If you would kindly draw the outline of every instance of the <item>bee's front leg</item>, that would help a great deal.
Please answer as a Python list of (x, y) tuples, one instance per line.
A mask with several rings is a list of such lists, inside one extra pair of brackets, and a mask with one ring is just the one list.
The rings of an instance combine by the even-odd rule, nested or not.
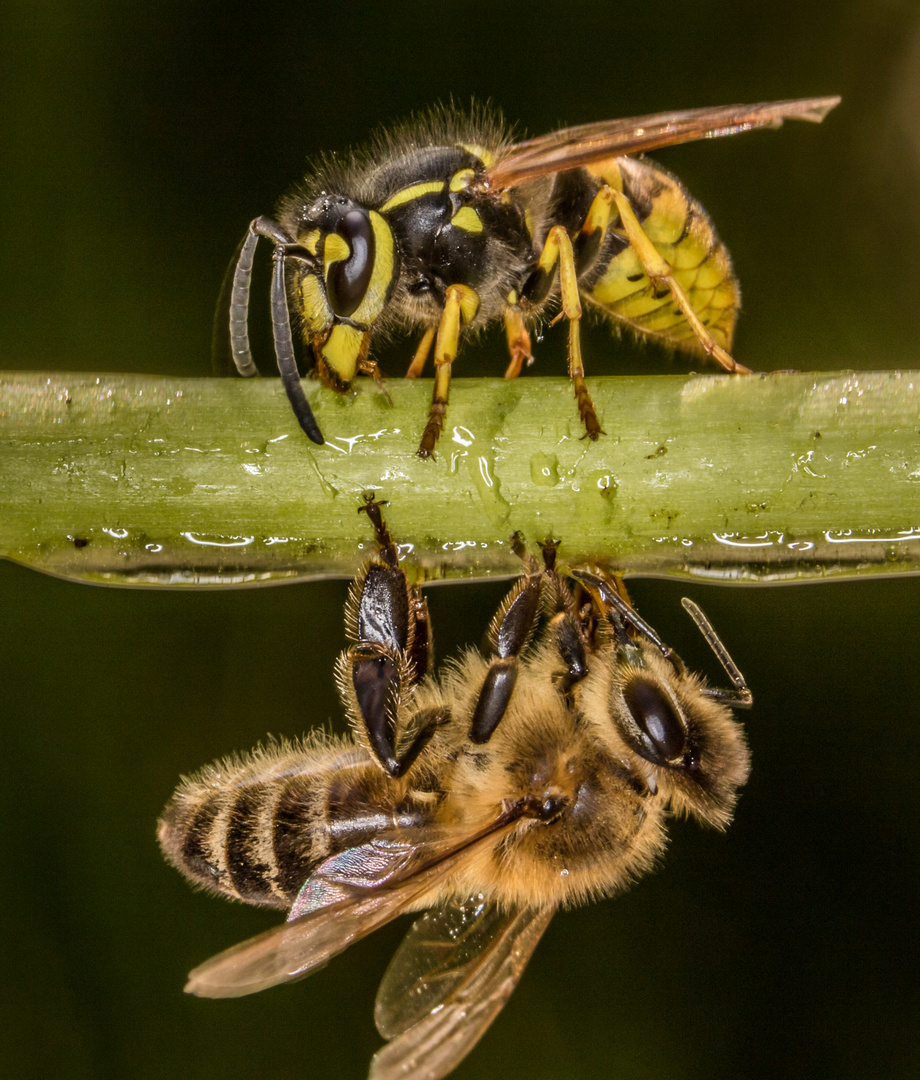
[(530, 641), (538, 621), (541, 607), (542, 575), (535, 559), (525, 554), (520, 534), (514, 536), (515, 552), (524, 559), (524, 572), (504, 599), (490, 626), (488, 637), (495, 655), (491, 662), (475, 705), (469, 733), (470, 740), (478, 745), (488, 742), (508, 708), (520, 668), (520, 655)]
[(540, 545), (544, 561), (543, 584), (545, 599), (544, 606), (550, 618), (546, 632), (552, 640), (557, 654), (563, 665), (563, 669), (556, 679), (560, 691), (568, 700), (573, 686), (589, 674), (586, 639), (579, 625), (578, 615), (572, 593), (556, 568), (557, 540), (548, 539)]

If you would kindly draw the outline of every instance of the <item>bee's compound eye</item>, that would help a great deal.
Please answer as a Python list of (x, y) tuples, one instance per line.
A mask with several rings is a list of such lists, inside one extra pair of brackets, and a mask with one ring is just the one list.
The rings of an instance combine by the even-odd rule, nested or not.
[(351, 209), (341, 217), (336, 226), (336, 233), (348, 244), (349, 252), (347, 257), (332, 262), (327, 268), (327, 293), (330, 305), (334, 313), (342, 317), (348, 317), (359, 307), (366, 293), (373, 270), (375, 254), (374, 232), (368, 212), (360, 209)]
[(671, 704), (653, 683), (641, 678), (635, 678), (624, 687), (623, 696), (637, 729), (631, 740), (636, 750), (649, 761), (663, 765), (674, 761), (683, 755), (686, 745), (686, 731), (684, 725)]

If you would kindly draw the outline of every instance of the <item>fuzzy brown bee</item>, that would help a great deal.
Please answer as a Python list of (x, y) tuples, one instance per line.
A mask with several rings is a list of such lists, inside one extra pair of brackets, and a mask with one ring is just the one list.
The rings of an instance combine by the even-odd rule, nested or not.
[(507, 1000), (555, 909), (617, 893), (648, 869), (663, 851), (668, 812), (691, 814), (707, 824), (725, 828), (749, 767), (745, 739), (729, 708), (752, 703), (745, 682), (698, 607), (683, 601), (731, 677), (732, 689), (713, 689), (689, 670), (630, 606), (619, 579), (593, 567), (564, 575), (555, 568), (555, 545), (545, 545), (542, 565), (518, 544), (525, 568), (491, 622), (489, 656), (472, 650), (433, 676), (426, 604), (403, 570), (376, 502), (365, 506), (374, 523), (380, 553), (357, 577), (349, 598), (345, 624), (353, 643), (340, 657), (336, 675), (353, 738), (311, 737), (216, 763), (181, 783), (160, 820), (159, 839), (166, 857), (194, 883), (230, 898), (289, 910), (286, 924), (221, 953), (192, 972), (186, 990), (207, 997), (240, 996), (306, 975), (401, 912), (424, 910), (397, 952), (379, 988), (375, 1022), (388, 1043), (373, 1059), (371, 1080), (444, 1077), (471, 1050)]
[(343, 393), (361, 372), (382, 381), (370, 351), (375, 341), (394, 329), (418, 329), (423, 336), (406, 375), (419, 377), (434, 344), (435, 381), (431, 409), (417, 452), (424, 458), (432, 454), (445, 420), (451, 371), (460, 335), (503, 319), (511, 358), (505, 377), (515, 377), (532, 360), (530, 331), (558, 300), (569, 325), (569, 371), (587, 437), (603, 433), (585, 382), (578, 330), (583, 301), (618, 325), (681, 350), (713, 358), (729, 372), (748, 372), (729, 353), (741, 296), (728, 254), (706, 213), (676, 178), (651, 161), (626, 156), (688, 141), (781, 125), (786, 118), (819, 122), (841, 99), (827, 97), (692, 110), (588, 124), (516, 144), (498, 117), (479, 109), (467, 114), (438, 109), (380, 137), (366, 149), (343, 160), (331, 156), (279, 204), (276, 219), (255, 218), (228, 275), (215, 336), (215, 353), (223, 352), (226, 333), (239, 374), (256, 376), (247, 330), (251, 273), (258, 236), (275, 244), (271, 305), (276, 357), (286, 390), (303, 431), (317, 444), (324, 441), (300, 382), (290, 324), (291, 308), (320, 380)]

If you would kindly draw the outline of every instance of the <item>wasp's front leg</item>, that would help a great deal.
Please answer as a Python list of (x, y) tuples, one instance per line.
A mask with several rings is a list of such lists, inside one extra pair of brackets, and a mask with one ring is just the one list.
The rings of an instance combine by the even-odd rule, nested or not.
[[(447, 288), (444, 308), (438, 329), (434, 355), (435, 375), (434, 390), (427, 423), (423, 433), (417, 453), (422, 458), (431, 457), (443, 427), (448, 402), (451, 373), (451, 366), (456, 356), (461, 325), (470, 322), (475, 316), (479, 306), (479, 298), (474, 289), (455, 283)], [(415, 374), (416, 361), (413, 361), (409, 374)]]
[(516, 291), (509, 294), (503, 316), (510, 359), (504, 378), (509, 379), (516, 378), (520, 373), (524, 364), (533, 362), (532, 348), (530, 335), (524, 323), (523, 315)]
[(380, 505), (369, 495), (360, 510), (367, 513), (373, 525), (379, 554), (362, 569), (352, 585), (346, 608), (346, 634), (354, 643), (337, 660), (336, 675), (339, 691), (358, 741), (364, 745), (385, 771), (395, 778), (405, 774), (445, 718), (439, 713), (428, 714), (407, 740), (404, 736), (404, 721), (413, 689), (430, 670), (432, 655), (427, 607), (418, 588), (411, 584), (399, 564), (398, 550), (384, 522)]
[(412, 379), (420, 377), (422, 374), (434, 341), (437, 327), (429, 327), (424, 333), (411, 362), (405, 377)]

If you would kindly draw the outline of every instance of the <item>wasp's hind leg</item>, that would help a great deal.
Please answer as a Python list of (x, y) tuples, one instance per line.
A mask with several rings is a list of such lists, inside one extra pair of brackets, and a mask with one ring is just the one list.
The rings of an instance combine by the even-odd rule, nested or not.
[(581, 419), (584, 425), (586, 437), (595, 440), (603, 433), (593, 401), (586, 386), (580, 344), (579, 324), (582, 314), (575, 257), (571, 240), (564, 227), (558, 225), (550, 229), (536, 269), (524, 287), (524, 297), (532, 303), (543, 299), (549, 291), (558, 264), (562, 310), (555, 320), (566, 318), (569, 323), (568, 367)]
[(705, 353), (711, 356), (729, 373), (750, 374), (751, 370), (737, 362), (726, 350), (719, 346), (693, 307), (687, 294), (676, 279), (671, 266), (658, 251), (643, 229), (626, 195), (621, 192), (610, 188), (611, 196), (616, 204), (622, 225), (630, 245), (638, 258), (653, 287), (657, 288), (663, 285), (670, 291), (674, 301), (693, 331)]
[(432, 653), (427, 607), (418, 588), (411, 584), (400, 566), (398, 550), (382, 517), (381, 505), (368, 495), (359, 510), (367, 513), (374, 527), (378, 553), (357, 576), (350, 591), (346, 611), (346, 635), (354, 642), (340, 657), (335, 669), (339, 690), (359, 742), (364, 745), (387, 773), (394, 777), (404, 775), (446, 717), (437, 711), (414, 717), (414, 730), (407, 738), (403, 729), (413, 689), (430, 670)]
[[(448, 402), (452, 363), (456, 356), (461, 325), (470, 321), (474, 318), (479, 306), (479, 298), (475, 291), (464, 285), (455, 284), (447, 287), (445, 303), (437, 333), (434, 356), (435, 372), (434, 390), (427, 423), (423, 433), (417, 453), (422, 458), (431, 457), (443, 427)], [(413, 375), (416, 364), (414, 360), (409, 372)], [(423, 344), (428, 340), (426, 335)]]

